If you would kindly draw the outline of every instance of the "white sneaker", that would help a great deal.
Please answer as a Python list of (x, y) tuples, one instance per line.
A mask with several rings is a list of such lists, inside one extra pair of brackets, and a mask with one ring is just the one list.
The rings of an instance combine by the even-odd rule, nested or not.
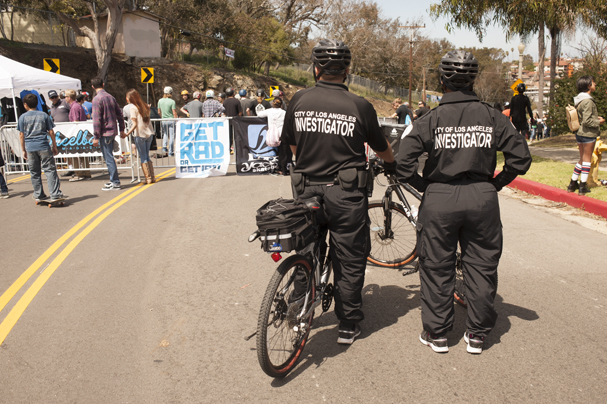
[(111, 183), (106, 183), (102, 189), (104, 191), (120, 190), (121, 188), (121, 186), (120, 185), (116, 185), (110, 182)]

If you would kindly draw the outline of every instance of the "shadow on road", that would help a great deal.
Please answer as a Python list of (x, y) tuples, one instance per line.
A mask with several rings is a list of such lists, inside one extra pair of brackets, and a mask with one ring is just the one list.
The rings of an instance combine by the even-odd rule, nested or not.
[[(498, 317), (495, 326), (484, 343), (483, 350), (490, 349), (492, 346), (501, 342), (501, 336), (505, 335), (511, 328), (511, 322), (509, 318), (513, 316), (528, 321), (534, 321), (539, 319), (538, 313), (532, 310), (504, 302), (503, 298), (498, 293), (495, 300), (495, 307), (498, 313)], [(466, 323), (467, 316), (466, 309), (456, 304), (456, 312), (453, 330), (449, 333), (448, 337), (451, 345), (451, 341), (459, 343), (463, 336), (467, 328)]]
[[(363, 287), (363, 297), (365, 320), (361, 322), (362, 334), (356, 339), (365, 339), (381, 329), (391, 326), (397, 322), (399, 318), (404, 316), (412, 309), (419, 307), (419, 285), (403, 287), (392, 285), (380, 286), (376, 284), (371, 284)], [(337, 336), (338, 322), (334, 312), (327, 312), (316, 322), (305, 348), (304, 355), (296, 369), (283, 379), (276, 379), (271, 382), (272, 387), (281, 387), (293, 380), (312, 366), (319, 367), (328, 359), (336, 356), (346, 351), (350, 347), (346, 345), (340, 345), (336, 343)], [(315, 329), (326, 327), (316, 332)]]

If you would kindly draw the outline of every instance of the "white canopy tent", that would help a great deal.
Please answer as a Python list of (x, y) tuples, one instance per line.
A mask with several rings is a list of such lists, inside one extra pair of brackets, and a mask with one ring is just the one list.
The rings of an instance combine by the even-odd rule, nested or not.
[(12, 97), (15, 113), (15, 117), (17, 120), (17, 111), (15, 99), (15, 94), (19, 94), (22, 90), (35, 90), (46, 97), (49, 90), (61, 91), (70, 89), (77, 90), (81, 90), (81, 81), (70, 77), (38, 69), (18, 62), (9, 58), (0, 55), (0, 98), (7, 97)]

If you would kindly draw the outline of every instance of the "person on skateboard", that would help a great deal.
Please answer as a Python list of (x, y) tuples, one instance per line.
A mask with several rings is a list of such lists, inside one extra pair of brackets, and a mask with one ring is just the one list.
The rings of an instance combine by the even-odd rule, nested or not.
[[(46, 175), (49, 189), (51, 194), (50, 201), (62, 200), (68, 198), (60, 191), (60, 180), (56, 168), (54, 156), (58, 154), (58, 151), (53, 128), (55, 126), (50, 116), (43, 112), (37, 110), (38, 98), (32, 94), (28, 94), (23, 99), (24, 105), (27, 112), (19, 117), (17, 129), (20, 133), (20, 142), (24, 160), (27, 160), (31, 176), (32, 183), (34, 190), (33, 198), (37, 201), (44, 200), (48, 200), (49, 197), (44, 192), (41, 175), (43, 170)], [(48, 143), (50, 135), (52, 146)]]

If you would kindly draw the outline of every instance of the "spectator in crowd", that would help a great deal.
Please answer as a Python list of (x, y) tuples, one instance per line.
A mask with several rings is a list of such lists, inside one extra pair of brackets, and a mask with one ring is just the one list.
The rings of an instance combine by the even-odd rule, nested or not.
[(220, 92), (218, 96), (218, 101), (223, 105), (224, 102), (226, 98), (227, 98), (225, 93), (221, 92)]
[(227, 88), (225, 94), (227, 98), (223, 103), (225, 110), (225, 115), (229, 117), (241, 116), (243, 115), (243, 111), (241, 103), (235, 97), (235, 93), (233, 88)]
[(430, 110), (427, 106), (425, 101), (422, 100), (418, 102), (418, 109), (415, 111), (414, 118), (417, 119), (421, 118), (424, 114), (428, 113)]
[(202, 94), (198, 91), (193, 92), (193, 100), (191, 101), (182, 108), (182, 112), (184, 112), (188, 117), (193, 118), (203, 118), (203, 104), (200, 100)]
[(395, 113), (389, 117), (394, 118), (398, 118), (398, 124), (403, 124), (410, 125), (413, 120), (413, 114), (411, 110), (404, 104), (400, 98), (396, 98), (392, 104), (393, 109), (395, 109)]
[(548, 126), (549, 120), (547, 116), (546, 113), (543, 114), (544, 132), (543, 137), (546, 138), (550, 137), (551, 126), (550, 128), (549, 124)]
[[(69, 122), (69, 117), (70, 107), (65, 100), (60, 99), (58, 93), (54, 90), (52, 90), (47, 93), (51, 102), (50, 113), (54, 123)], [(67, 171), (62, 175), (65, 177), (70, 177), (74, 175), (74, 171)], [(68, 168), (71, 170), (73, 169), (73, 160), (68, 158)]]
[(580, 126), (579, 130), (575, 134), (580, 156), (579, 160), (575, 167), (567, 192), (574, 192), (578, 189), (580, 196), (591, 192), (587, 185), (587, 181), (589, 174), (594, 150), (597, 138), (600, 136), (600, 125), (605, 124), (605, 119), (598, 115), (598, 110), (594, 99), (591, 95), (596, 89), (596, 84), (593, 76), (587, 76), (579, 77), (576, 84), (579, 94), (574, 99), (574, 104), (578, 114)]
[[(225, 110), (225, 115), (229, 117), (242, 116), (243, 114), (243, 109), (240, 101), (235, 98), (235, 93), (234, 89), (230, 87), (231, 88), (226, 89), (226, 93), (227, 99), (223, 103)], [(233, 154), (233, 127), (234, 126), (230, 125), (230, 153)]]
[[(183, 103), (184, 106), (188, 104), (190, 102), (189, 93), (186, 89), (181, 92), (181, 96)], [(184, 109), (184, 107), (181, 107), (180, 110), (183, 114), (187, 116), (187, 112)]]
[(528, 97), (523, 93), (526, 91), (526, 87), (524, 83), (520, 83), (517, 87), (518, 94), (511, 99), (510, 106), (510, 117), (513, 124), (520, 134), (526, 138), (528, 137), (529, 128), (527, 118), (526, 112), (528, 112), (529, 117), (533, 117), (533, 113), (531, 107), (531, 103)]
[(503, 111), (502, 106), (500, 102), (495, 102), (493, 106), (495, 109), (501, 112)]
[[(43, 112), (37, 110), (38, 100), (34, 94), (29, 94), (24, 97), (24, 106), (27, 112), (21, 115), (19, 119), (17, 129), (20, 134), (20, 138), (21, 148), (23, 152), (23, 159), (28, 161), (32, 184), (34, 189), (33, 197), (36, 201), (49, 199), (45, 194), (41, 176), (43, 170), (47, 178), (48, 187), (51, 194), (51, 201), (68, 198), (60, 191), (60, 181), (57, 174), (54, 156), (58, 154), (57, 146), (54, 131), (53, 129), (55, 125), (49, 116)], [(52, 146), (49, 145), (49, 135), (52, 143)]]
[[(9, 197), (9, 192), (6, 181), (1, 170), (0, 171), (0, 198), (1, 198), (5, 199)], [(4, 167), (5, 165), (1, 150), (0, 151), (0, 168)]]
[(132, 134), (140, 157), (141, 167), (145, 175), (147, 184), (151, 184), (155, 182), (155, 178), (153, 166), (149, 153), (154, 132), (150, 118), (150, 108), (142, 99), (139, 93), (134, 89), (130, 89), (126, 95), (129, 108), (129, 116), (131, 121), (131, 125), (127, 135)]
[[(272, 96), (274, 99), (278, 99), (277, 98), (281, 100), (281, 108), (286, 111), (287, 107), (287, 106), (282, 96), (281, 95), (282, 92), (280, 90), (276, 89), (272, 91)], [(273, 106), (273, 103), (272, 104)]]
[[(86, 121), (87, 119), (85, 111), (81, 104), (77, 102), (77, 98), (76, 91), (72, 90), (66, 90), (66, 99), (70, 107), (69, 118), (70, 122), (79, 122)], [(81, 162), (79, 157), (69, 158), (75, 171), (73, 177), (68, 181), (72, 182), (90, 179), (91, 175), (89, 168), (89, 163), (87, 158), (83, 156), (83, 161)], [(76, 170), (79, 168), (85, 168), (85, 170)]]
[(81, 93), (77, 95), (76, 100), (82, 107), (84, 110), (87, 120), (90, 119), (91, 119), (90, 111), (86, 109), (84, 105), (85, 101), (85, 95)]
[(257, 112), (260, 111), (271, 108), (272, 107), (270, 103), (264, 99), (266, 95), (264, 90), (260, 88), (260, 89), (257, 90), (256, 95), (256, 101), (251, 107), (250, 106), (248, 111), (250, 112), (249, 116), (257, 116)]
[(240, 94), (235, 94), (234, 98), (238, 100), (240, 102), (241, 97)]
[(247, 97), (247, 90), (242, 88), (239, 92), (240, 97), (241, 95), (241, 100), (240, 100), (242, 108), (243, 114), (243, 116), (250, 116), (247, 110), (253, 106), (255, 101)]
[[(168, 86), (164, 88), (164, 97), (157, 102), (158, 112), (162, 119), (178, 118), (175, 101), (172, 98), (173, 89)], [(169, 156), (173, 156), (173, 145), (175, 130), (175, 121), (162, 121), (163, 143), (163, 157), (168, 152)], [(168, 143), (168, 149), (166, 148)]]
[(89, 93), (82, 90), (81, 94), (84, 98), (83, 99), (82, 105), (87, 115), (87, 119), (91, 119), (92, 117), (92, 104), (89, 100)]
[(225, 110), (224, 106), (221, 103), (214, 99), (214, 91), (209, 89), (206, 93), (206, 99), (203, 105), (203, 111), (204, 117), (208, 118), (215, 116), (221, 116)]
[(122, 111), (114, 97), (104, 90), (104, 84), (102, 78), (95, 78), (91, 81), (93, 89), (96, 91), (96, 96), (93, 100), (93, 113), (92, 111), (94, 134), (93, 147), (100, 147), (107, 166), (110, 178), (109, 182), (105, 184), (102, 190), (106, 191), (117, 190), (121, 188), (117, 167), (113, 155), (115, 137), (119, 135), (122, 138), (126, 137), (124, 130), (124, 120)]
[(505, 102), (504, 104), (504, 108), (502, 112), (504, 115), (510, 118), (510, 102)]
[[(128, 133), (131, 127), (132, 123), (130, 113), (132, 105), (127, 98), (127, 104), (123, 108), (123, 116), (125, 124), (125, 129)], [(134, 136), (129, 137), (131, 148), (131, 166), (135, 168), (135, 160), (137, 156), (137, 149)]]
[[(275, 138), (280, 139), (284, 122), (286, 111), (282, 107), (282, 100), (277, 96), (272, 103), (273, 108), (272, 108), (257, 112), (257, 117), (267, 117), (268, 121), (268, 128), (266, 138)], [(286, 142), (282, 142), (277, 146), (273, 146), (278, 148), (279, 169), (278, 174), (283, 175), (288, 175), (289, 171), (288, 169), (290, 164), (292, 164), (292, 160), (293, 154), (289, 146)]]

